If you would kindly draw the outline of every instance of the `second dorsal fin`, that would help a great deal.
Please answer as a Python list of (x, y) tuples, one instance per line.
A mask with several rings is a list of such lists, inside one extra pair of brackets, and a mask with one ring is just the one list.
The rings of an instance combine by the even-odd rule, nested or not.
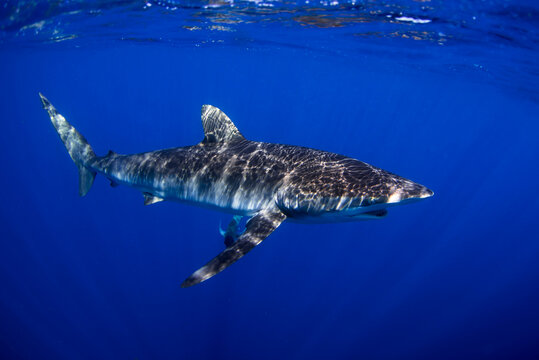
[(205, 136), (203, 141), (204, 143), (221, 142), (244, 139), (243, 135), (239, 131), (226, 114), (216, 107), (209, 105), (202, 105), (201, 118)]

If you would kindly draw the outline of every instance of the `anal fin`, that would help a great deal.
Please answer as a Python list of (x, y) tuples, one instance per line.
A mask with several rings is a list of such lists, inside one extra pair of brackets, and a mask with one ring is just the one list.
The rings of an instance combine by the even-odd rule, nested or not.
[(164, 200), (164, 199), (153, 195), (149, 193), (143, 193), (144, 197), (144, 205), (150, 205)]
[(242, 257), (272, 233), (287, 217), (278, 209), (266, 209), (260, 211), (256, 214), (247, 222), (245, 231), (234, 243), (219, 254), (204, 266), (195, 272), (184, 281), (181, 286), (184, 287), (195, 285), (210, 278), (223, 270), (235, 262)]

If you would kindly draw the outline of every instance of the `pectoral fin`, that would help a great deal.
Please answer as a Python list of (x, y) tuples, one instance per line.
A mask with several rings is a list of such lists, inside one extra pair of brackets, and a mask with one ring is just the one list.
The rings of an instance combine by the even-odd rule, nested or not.
[(226, 247), (228, 247), (232, 245), (243, 233), (244, 232), (239, 230), (239, 224), (243, 216), (239, 215), (235, 215), (231, 221), (230, 222), (225, 232), (221, 227), (220, 225), (219, 229), (220, 233), (224, 238), (224, 243)]
[(181, 287), (188, 287), (199, 283), (206, 280), (220, 272), (239, 259), (261, 242), (275, 230), (287, 217), (278, 209), (266, 209), (260, 211), (247, 222), (245, 232), (231, 245), (204, 266), (195, 272), (182, 283)]

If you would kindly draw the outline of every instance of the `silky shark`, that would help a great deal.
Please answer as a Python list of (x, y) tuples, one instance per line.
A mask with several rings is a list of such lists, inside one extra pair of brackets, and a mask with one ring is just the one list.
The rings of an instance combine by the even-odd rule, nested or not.
[[(79, 171), (79, 192), (82, 197), (87, 194), (98, 172), (111, 181), (111, 185), (126, 185), (143, 192), (145, 206), (164, 200), (183, 202), (218, 209), (236, 215), (226, 231), (221, 230), (226, 246), (224, 250), (183, 282), (182, 287), (195, 285), (217, 274), (242, 257), (267, 237), (285, 220), (304, 222), (332, 222), (366, 220), (385, 217), (388, 207), (430, 197), (434, 193), (424, 186), (355, 159), (333, 153), (303, 147), (251, 141), (244, 137), (224, 112), (210, 105), (202, 106), (202, 120), (204, 139), (197, 145), (167, 149), (123, 156), (111, 151), (105, 156), (97, 156), (87, 141), (53, 106), (43, 95), (39, 93), (43, 105), (67, 150)], [(237, 230), (239, 216), (249, 216), (243, 232)]]

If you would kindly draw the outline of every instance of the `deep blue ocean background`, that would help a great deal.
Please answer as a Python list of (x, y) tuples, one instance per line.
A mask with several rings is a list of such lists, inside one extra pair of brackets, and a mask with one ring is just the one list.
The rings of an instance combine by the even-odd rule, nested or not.
[[(50, 1), (8, 1), (0, 4), (0, 147), (2, 203), (0, 210), (0, 359), (539, 359), (539, 9), (534, 1), (303, 1), (187, 1)], [(218, 225), (228, 223), (231, 215), (176, 203), (143, 206), (142, 194), (127, 187), (113, 188), (99, 175), (87, 197), (78, 197), (78, 173), (39, 102), (39, 91), (87, 138), (97, 153), (133, 153), (195, 144), (203, 138), (199, 112), (202, 103), (221, 107), (248, 139), (306, 146), (348, 155), (424, 184), (435, 191), (435, 196), (424, 201), (391, 209), (387, 217), (378, 221), (313, 225), (285, 223), (247, 256), (217, 276), (193, 288), (179, 288), (182, 281), (224, 248)]]

